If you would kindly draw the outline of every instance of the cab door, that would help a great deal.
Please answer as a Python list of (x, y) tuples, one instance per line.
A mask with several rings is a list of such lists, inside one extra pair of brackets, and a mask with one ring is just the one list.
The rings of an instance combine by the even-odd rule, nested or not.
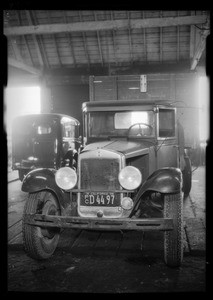
[(179, 167), (180, 163), (179, 158), (179, 148), (177, 135), (176, 118), (176, 109), (174, 108), (159, 108), (159, 110), (157, 116), (157, 145), (156, 149), (157, 159), (157, 168), (170, 167)]

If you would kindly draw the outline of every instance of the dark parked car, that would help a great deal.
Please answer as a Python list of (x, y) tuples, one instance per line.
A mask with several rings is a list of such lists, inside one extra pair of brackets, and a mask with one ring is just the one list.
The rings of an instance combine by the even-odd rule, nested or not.
[(45, 259), (52, 255), (57, 246), (61, 228), (77, 228), (99, 230), (135, 230), (142, 231), (159, 230), (164, 231), (164, 257), (167, 265), (176, 267), (181, 265), (183, 257), (183, 194), (188, 195), (191, 187), (191, 165), (184, 148), (184, 136), (183, 129), (177, 120), (176, 113), (176, 108), (159, 101), (155, 102), (131, 101), (88, 102), (83, 104), (84, 140), (84, 149), (79, 153), (77, 172), (71, 167), (63, 167), (53, 173), (46, 169), (42, 171), (31, 171), (23, 181), (22, 190), (29, 193), (29, 198), (25, 206), (23, 218), (23, 233), (25, 250), (33, 259)]
[(80, 123), (75, 119), (69, 116), (60, 114), (31, 114), (17, 117), (13, 122), (12, 133), (12, 170), (18, 170), (19, 174), (19, 179), (22, 181), (25, 175), (30, 171), (37, 168), (52, 168), (57, 169), (64, 166), (68, 163), (71, 167), (76, 165), (75, 157), (81, 142), (79, 138), (79, 129)]

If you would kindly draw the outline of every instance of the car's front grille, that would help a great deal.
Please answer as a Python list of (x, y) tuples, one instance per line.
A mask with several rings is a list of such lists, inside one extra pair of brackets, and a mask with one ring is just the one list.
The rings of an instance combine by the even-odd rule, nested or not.
[(81, 188), (84, 189), (88, 189), (92, 191), (101, 190), (107, 191), (111, 191), (120, 189), (120, 186), (118, 181), (119, 167), (119, 161), (116, 159), (110, 159), (94, 158), (86, 159), (86, 158), (81, 160), (81, 171), (80, 175), (81, 179)]
[(99, 149), (91, 151), (86, 151), (80, 154), (79, 159), (78, 167), (79, 173), (79, 182), (78, 186), (81, 190), (85, 190), (85, 192), (81, 191), (78, 195), (78, 205), (79, 203), (78, 211), (81, 216), (86, 216), (97, 217), (97, 211), (102, 210), (104, 217), (117, 217), (121, 215), (120, 204), (122, 193), (115, 191), (121, 191), (122, 189), (120, 185), (118, 180), (118, 176), (119, 172), (123, 166), (121, 154), (107, 150)]

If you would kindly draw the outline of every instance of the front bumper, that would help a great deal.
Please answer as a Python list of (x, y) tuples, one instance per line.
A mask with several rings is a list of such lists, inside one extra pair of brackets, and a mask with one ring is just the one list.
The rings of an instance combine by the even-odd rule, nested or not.
[(146, 218), (142, 219), (124, 218), (117, 218), (119, 219), (109, 218), (105, 219), (101, 218), (86, 218), (70, 216), (62, 216), (35, 214), (26, 214), (24, 218), (24, 222), (29, 225), (42, 227), (49, 228), (53, 227), (60, 228), (68, 228), (72, 229), (74, 228), (90, 230), (125, 230), (148, 231), (168, 231), (173, 230), (173, 219), (169, 218)]

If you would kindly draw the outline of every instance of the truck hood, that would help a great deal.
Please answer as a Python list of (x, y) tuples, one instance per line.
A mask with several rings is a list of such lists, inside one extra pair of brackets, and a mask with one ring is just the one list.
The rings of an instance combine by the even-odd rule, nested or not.
[(149, 152), (150, 147), (154, 147), (153, 143), (149, 141), (136, 141), (118, 140), (114, 140), (112, 141), (106, 141), (96, 142), (88, 145), (83, 149), (84, 153), (86, 151), (90, 151), (94, 150), (101, 149), (119, 152), (125, 155), (126, 158), (129, 158), (146, 154), (150, 153)]

